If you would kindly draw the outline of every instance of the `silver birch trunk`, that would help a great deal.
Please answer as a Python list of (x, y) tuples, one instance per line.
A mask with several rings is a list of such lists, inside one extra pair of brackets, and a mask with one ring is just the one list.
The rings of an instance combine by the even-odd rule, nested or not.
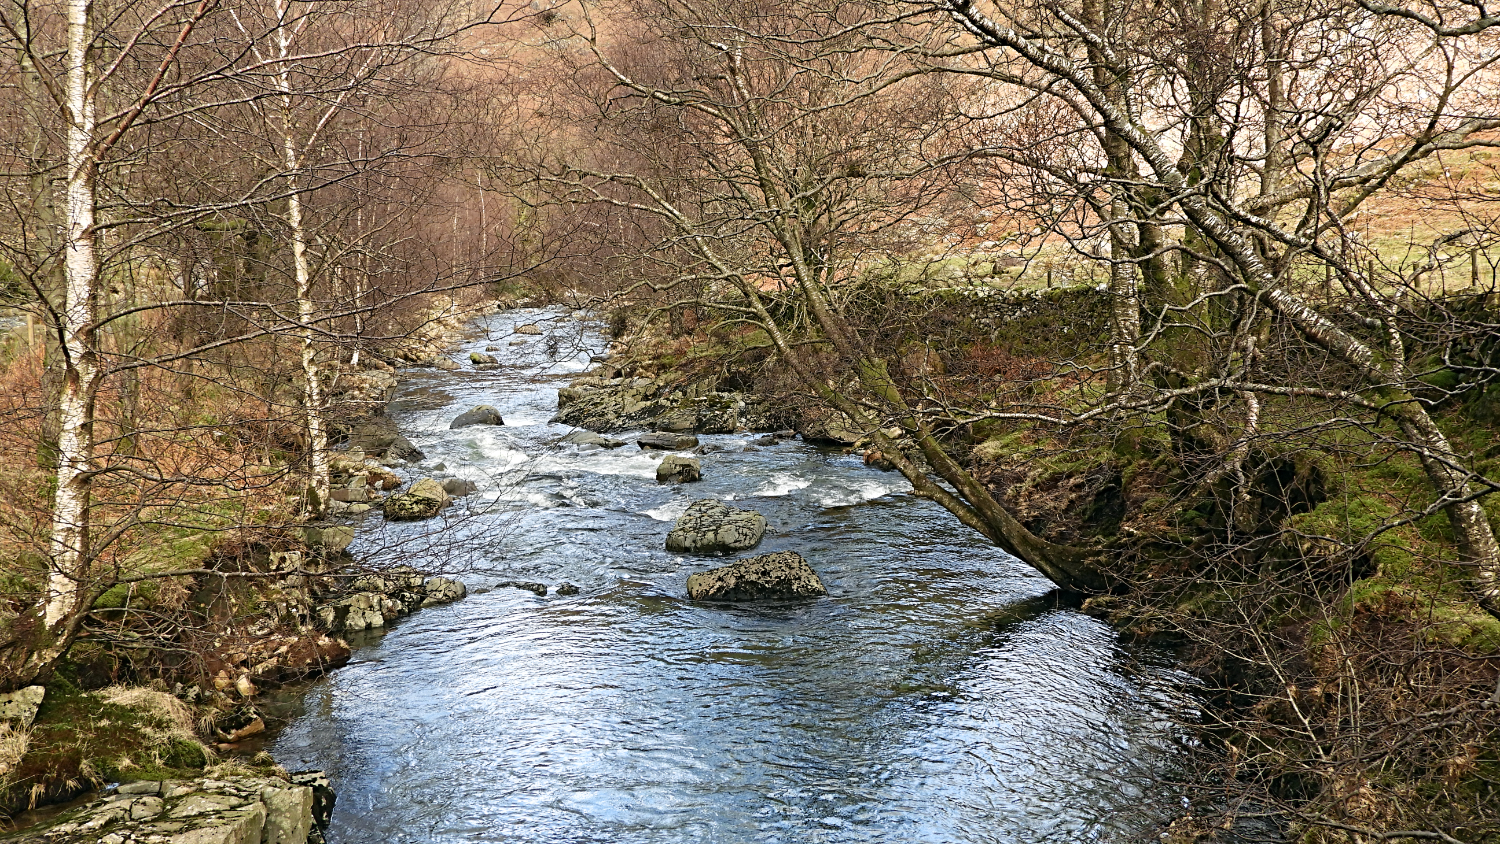
[(92, 86), (92, 36), (89, 0), (67, 0), (67, 79), (66, 195), (64, 229), (64, 305), (61, 315), (65, 367), (59, 399), (59, 440), (48, 580), (43, 618), (49, 631), (61, 628), (75, 612), (90, 558), (89, 516), (95, 447), (93, 424), (95, 398), (101, 374), (94, 344), (99, 270), (95, 224), (95, 180), (97, 169), (92, 147), (95, 131), (95, 104)]
[(330, 489), (327, 433), (322, 413), (323, 399), (313, 324), (316, 314), (312, 293), (313, 280), (308, 258), (308, 238), (304, 219), (299, 173), (301, 162), (294, 125), (294, 94), (288, 64), (293, 36), (288, 27), (289, 3), (281, 2), (276, 8), (281, 27), (278, 31), (279, 62), (276, 82), (281, 102), (281, 134), (283, 161), (289, 185), (286, 218), (291, 243), (298, 322), (296, 333), (300, 346), (300, 358), (303, 380), (303, 403), (309, 453), (309, 515), (320, 518), (327, 508)]

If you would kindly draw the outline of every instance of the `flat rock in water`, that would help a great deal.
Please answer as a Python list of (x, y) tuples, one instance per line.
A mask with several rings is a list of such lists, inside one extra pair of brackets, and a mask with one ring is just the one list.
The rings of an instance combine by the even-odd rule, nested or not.
[(693, 553), (717, 553), (747, 550), (760, 543), (766, 528), (766, 519), (758, 512), (736, 509), (714, 500), (701, 500), (693, 503), (677, 521), (666, 539), (666, 550)]
[(817, 575), (799, 554), (787, 550), (738, 560), (730, 565), (691, 575), (687, 582), (688, 596), (694, 600), (717, 601), (741, 601), (813, 597), (827, 595), (827, 590)]
[(675, 455), (668, 455), (658, 465), (656, 471), (656, 478), (658, 483), (679, 483), (694, 482), (701, 479), (701, 465), (697, 459), (683, 457)]
[(503, 420), (498, 410), (491, 405), (478, 405), (455, 418), (450, 425), (450, 430), (475, 425), (504, 425)]
[(637, 441), (638, 446), (643, 450), (688, 450), (699, 446), (699, 441), (696, 437), (689, 434), (671, 433), (664, 432), (642, 435)]
[(543, 332), (540, 327), (534, 324), (523, 324), (514, 329), (514, 333), (522, 335), (541, 335)]
[(576, 431), (560, 438), (559, 442), (577, 445), (590, 445), (608, 449), (618, 448), (626, 445), (624, 441), (607, 437), (588, 431)]

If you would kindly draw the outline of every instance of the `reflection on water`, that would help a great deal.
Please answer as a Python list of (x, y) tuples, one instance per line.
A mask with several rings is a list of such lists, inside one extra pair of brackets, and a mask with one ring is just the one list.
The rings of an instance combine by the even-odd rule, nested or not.
[[(411, 617), (306, 694), (305, 712), (278, 737), (273, 751), (285, 765), (328, 768), (339, 792), (333, 842), (984, 842), (1129, 840), (1147, 799), (1161, 793), (1150, 775), (1171, 753), (1175, 676), (1162, 656), (1122, 650), (1110, 628), (1053, 601), (1046, 582), (930, 504), (902, 493), (902, 479), (794, 442), (756, 448), (747, 434), (701, 438), (726, 450), (702, 457), (704, 481), (682, 487), (656, 486), (653, 457), (630, 446), (612, 451), (551, 444), (568, 430), (548, 423), (558, 383), (533, 376), (584, 369), (588, 352), (557, 365), (540, 339), (496, 353), (513, 364), (497, 372), (428, 374), (410, 378), (398, 419), (435, 467), (476, 482), (481, 490), (439, 522), (391, 526), (371, 517), (353, 550), (372, 556), (405, 554), (459, 568), (479, 595)], [(730, 608), (693, 604), (682, 598), (687, 574), (714, 562), (666, 553), (661, 546), (670, 521), (699, 496), (728, 499), (766, 514), (771, 527), (760, 551), (796, 549), (821, 573), (830, 597), (805, 603)], [(515, 578), (580, 584), (576, 598), (483, 588), (486, 583)], [(477, 403), (496, 405), (506, 427), (447, 430), (451, 417)], [(546, 313), (495, 316), (489, 327), (495, 337)], [(478, 336), (456, 358), (494, 341)]]

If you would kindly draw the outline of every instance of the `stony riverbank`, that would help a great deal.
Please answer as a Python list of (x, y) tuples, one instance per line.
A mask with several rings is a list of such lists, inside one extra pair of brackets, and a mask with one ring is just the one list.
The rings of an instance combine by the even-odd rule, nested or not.
[[(279, 788), (259, 782), (280, 775), (269, 757), (250, 769), (226, 768), (204, 780), (219, 759), (254, 753), (274, 720), (261, 712), (261, 700), (283, 687), (317, 677), (348, 662), (352, 649), (346, 636), (382, 628), (419, 609), (464, 598), (465, 584), (403, 566), (377, 571), (348, 552), (357, 520), (391, 500), (410, 496), (399, 468), (418, 455), (385, 413), (401, 384), (392, 362), (442, 367), (445, 349), (480, 315), (497, 310), (493, 303), (467, 307), (439, 298), (423, 328), (403, 346), (326, 372), (331, 429), (341, 449), (332, 466), (327, 520), (241, 531), (232, 543), (221, 538), (173, 550), (173, 567), (201, 567), (219, 572), (166, 581), (146, 581), (112, 588), (95, 604), (95, 618), (107, 633), (86, 638), (49, 683), (0, 697), (0, 813), (11, 815), (119, 783), (92, 807), (28, 833), (27, 841), (95, 841), (104, 829), (118, 841), (172, 840), (192, 832), (194, 841), (219, 841), (198, 829), (206, 824), (226, 841), (255, 840), (283, 827), (277, 806), (245, 795)], [(121, 798), (170, 779), (174, 796)], [(222, 805), (222, 823), (197, 810), (199, 793)], [(303, 841), (277, 833), (265, 841)]]

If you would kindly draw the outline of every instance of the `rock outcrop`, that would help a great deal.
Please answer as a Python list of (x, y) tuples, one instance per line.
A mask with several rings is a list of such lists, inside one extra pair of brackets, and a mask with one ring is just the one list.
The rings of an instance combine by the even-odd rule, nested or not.
[(127, 782), (97, 800), (7, 840), (15, 844), (260, 844), (305, 844), (323, 839), (319, 825), (326, 825), (333, 795), (318, 771), (283, 778), (270, 776)]
[(559, 390), (558, 412), (552, 421), (600, 432), (646, 427), (668, 432), (712, 434), (731, 433), (742, 429), (767, 430), (754, 425), (772, 425), (772, 415), (763, 409), (750, 406), (741, 393), (717, 391), (702, 383), (679, 384), (669, 378), (605, 378), (586, 376)]
[(408, 521), (425, 519), (434, 517), (448, 504), (450, 499), (441, 482), (428, 478), (416, 482), (407, 492), (387, 498), (384, 503), (384, 510), (386, 519), (396, 521)]
[(715, 500), (700, 500), (692, 504), (676, 522), (666, 538), (666, 549), (670, 551), (702, 554), (731, 552), (751, 549), (760, 542), (765, 533), (766, 519), (755, 511), (735, 509)]
[(318, 619), (323, 628), (332, 633), (346, 633), (383, 628), (391, 622), (418, 609), (460, 600), (467, 595), (467, 589), (461, 582), (445, 577), (426, 577), (410, 567), (399, 566), (387, 571), (371, 574), (355, 579), (349, 588), (351, 593), (335, 602), (319, 607)]
[(358, 423), (351, 430), (347, 439), (351, 450), (357, 449), (367, 455), (395, 460), (408, 461), (421, 460), (426, 456), (400, 433), (391, 417), (382, 415), (373, 417)]
[(675, 455), (667, 455), (658, 465), (656, 469), (656, 479), (659, 484), (695, 482), (701, 479), (701, 464), (697, 459), (683, 457)]
[(498, 410), (491, 405), (479, 405), (461, 414), (450, 423), (450, 430), (475, 425), (504, 425), (503, 420)]
[(688, 596), (693, 600), (716, 601), (742, 601), (815, 597), (828, 594), (826, 588), (816, 574), (802, 557), (795, 552), (783, 551), (742, 559), (723, 567), (693, 574), (687, 579)]

